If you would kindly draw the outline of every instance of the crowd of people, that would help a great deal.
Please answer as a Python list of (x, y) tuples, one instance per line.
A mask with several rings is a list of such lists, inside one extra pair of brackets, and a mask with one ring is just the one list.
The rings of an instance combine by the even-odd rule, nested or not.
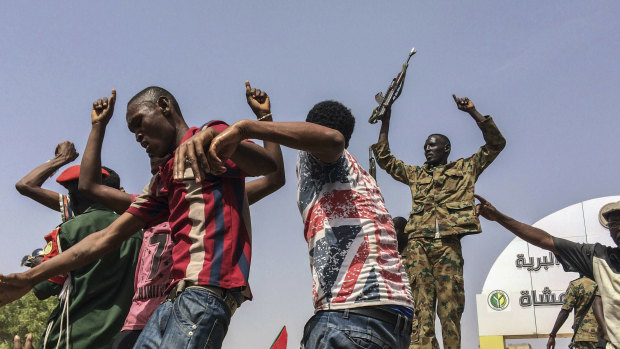
[[(0, 276), (0, 306), (10, 303), (33, 289), (39, 299), (57, 295), (59, 301), (40, 340), (40, 348), (220, 348), (233, 315), (244, 302), (252, 299), (249, 279), (252, 251), (249, 206), (280, 189), (286, 181), (280, 145), (299, 150), (297, 161), (297, 198), (310, 260), (314, 314), (305, 324), (301, 348), (440, 348), (435, 333), (435, 316), (440, 318), (444, 348), (461, 348), (461, 318), (465, 302), (461, 237), (482, 232), (478, 215), (498, 223), (527, 242), (556, 253), (564, 267), (597, 282), (585, 292), (586, 282), (572, 285), (573, 303), (563, 306), (547, 346), (553, 348), (555, 335), (572, 308), (579, 307), (579, 323), (601, 324), (601, 328), (574, 339), (575, 346), (603, 338), (612, 347), (620, 346), (619, 310), (620, 252), (617, 247), (569, 242), (508, 217), (475, 192), (475, 182), (507, 144), (492, 118), (479, 113), (470, 99), (453, 96), (457, 108), (471, 116), (481, 130), (485, 143), (473, 156), (448, 162), (451, 146), (447, 136), (433, 133), (424, 142), (425, 164), (409, 166), (391, 154), (388, 138), (391, 112), (384, 115), (378, 141), (371, 147), (381, 168), (411, 189), (412, 207), (408, 218), (390, 216), (377, 183), (347, 150), (356, 120), (347, 107), (333, 100), (319, 102), (309, 111), (305, 122), (274, 122), (268, 94), (246, 83), (246, 99), (257, 120), (241, 120), (230, 125), (216, 119), (198, 127), (188, 127), (174, 96), (162, 87), (146, 87), (127, 102), (126, 125), (149, 156), (152, 178), (140, 194), (126, 194), (115, 171), (100, 164), (106, 127), (115, 112), (116, 92), (93, 103), (91, 118), (92, 126), (80, 165), (69, 167), (56, 180), (68, 190), (66, 195), (42, 188), (46, 179), (79, 156), (71, 142), (59, 143), (53, 159), (40, 165), (16, 184), (19, 192), (60, 213), (63, 221), (47, 235), (42, 257), (27, 259), (28, 272)], [(611, 203), (602, 210), (614, 242), (620, 240), (620, 203)], [(249, 140), (263, 140), (263, 147)], [(592, 317), (584, 317), (591, 307)], [(245, 177), (259, 177), (247, 182)]]

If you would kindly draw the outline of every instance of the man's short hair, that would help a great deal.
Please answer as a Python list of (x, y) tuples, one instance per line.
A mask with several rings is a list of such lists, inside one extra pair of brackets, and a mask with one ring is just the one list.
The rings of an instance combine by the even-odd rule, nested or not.
[(407, 219), (403, 217), (399, 216), (397, 216), (392, 219), (395, 229), (398, 232), (403, 232), (407, 223)]
[(408, 236), (404, 230), (408, 220), (400, 216), (396, 216), (398, 217), (393, 217), (392, 221), (395, 229), (397, 241), (397, 248), (398, 252), (402, 255), (406, 246), (408, 242)]
[(429, 135), (428, 138), (433, 137), (433, 136), (442, 140), (447, 144), (445, 145), (451, 145), (450, 141), (448, 137), (442, 134), (436, 133)]
[(170, 92), (163, 88), (156, 86), (150, 86), (137, 93), (134, 97), (131, 98), (127, 105), (128, 106), (134, 103), (151, 103), (157, 106), (157, 102), (160, 97), (165, 97), (168, 99), (179, 115), (182, 115), (180, 108), (176, 99)]
[(118, 174), (113, 170), (107, 167), (103, 166), (101, 167), (106, 170), (109, 174), (109, 176), (102, 179), (102, 184), (116, 189), (120, 189), (120, 178)]
[(308, 113), (306, 120), (308, 122), (317, 124), (337, 130), (342, 133), (345, 139), (345, 148), (348, 148), (349, 143), (355, 124), (355, 119), (350, 110), (338, 101), (328, 100), (317, 103)]

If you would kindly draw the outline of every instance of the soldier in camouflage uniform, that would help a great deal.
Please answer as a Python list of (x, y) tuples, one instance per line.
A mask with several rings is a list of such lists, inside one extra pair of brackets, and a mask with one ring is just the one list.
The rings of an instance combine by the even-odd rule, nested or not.
[(586, 277), (582, 276), (580, 278), (570, 282), (565, 294), (562, 306), (548, 340), (547, 349), (555, 348), (555, 338), (558, 331), (567, 319), (570, 312), (574, 309), (574, 323), (572, 327), (575, 334), (570, 344), (570, 348), (579, 349), (585, 348), (590, 349), (595, 349), (598, 342), (604, 335), (595, 317), (593, 304), (595, 297), (600, 295), (597, 285), (594, 281)]
[(460, 348), (461, 333), (460, 321), (464, 308), (463, 260), (460, 240), (463, 235), (481, 233), (480, 223), (474, 212), (474, 185), (480, 174), (497, 156), (505, 145), (505, 140), (496, 126), (491, 117), (480, 114), (468, 98), (459, 98), (453, 96), (459, 110), (466, 112), (476, 121), (483, 134), (486, 144), (470, 157), (448, 163), (447, 159), (451, 149), (449, 140), (445, 135), (431, 134), (423, 145), (427, 162), (422, 166), (410, 166), (391, 155), (388, 139), (390, 111), (384, 116), (378, 142), (372, 146), (378, 165), (395, 179), (409, 186), (412, 194), (412, 209), (405, 230), (408, 235), (408, 243), (404, 252), (404, 262), (411, 284), (415, 304), (411, 348), (440, 348), (435, 335), (435, 308), (441, 323), (444, 348)]

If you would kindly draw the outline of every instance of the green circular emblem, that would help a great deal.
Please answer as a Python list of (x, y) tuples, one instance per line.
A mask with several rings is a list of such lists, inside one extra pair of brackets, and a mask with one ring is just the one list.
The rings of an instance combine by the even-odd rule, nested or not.
[(49, 241), (45, 248), (44, 247), (44, 252), (43, 250), (44, 255), (46, 255), (50, 253), (52, 251), (53, 245), (52, 241)]
[(496, 290), (489, 293), (488, 300), (488, 304), (493, 310), (500, 311), (504, 310), (508, 307), (509, 303), (509, 298), (506, 292), (505, 292), (501, 290)]

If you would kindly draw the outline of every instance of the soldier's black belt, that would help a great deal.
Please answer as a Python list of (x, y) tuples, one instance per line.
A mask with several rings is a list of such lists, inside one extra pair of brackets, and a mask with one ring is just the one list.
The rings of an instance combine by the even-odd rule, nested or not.
[(396, 327), (402, 326), (402, 328), (411, 328), (412, 324), (412, 320), (403, 315), (391, 310), (380, 307), (372, 306), (370, 307), (366, 307), (352, 308), (344, 310), (331, 310), (338, 312), (343, 313), (348, 310), (348, 313), (360, 315), (370, 317), (393, 325)]

